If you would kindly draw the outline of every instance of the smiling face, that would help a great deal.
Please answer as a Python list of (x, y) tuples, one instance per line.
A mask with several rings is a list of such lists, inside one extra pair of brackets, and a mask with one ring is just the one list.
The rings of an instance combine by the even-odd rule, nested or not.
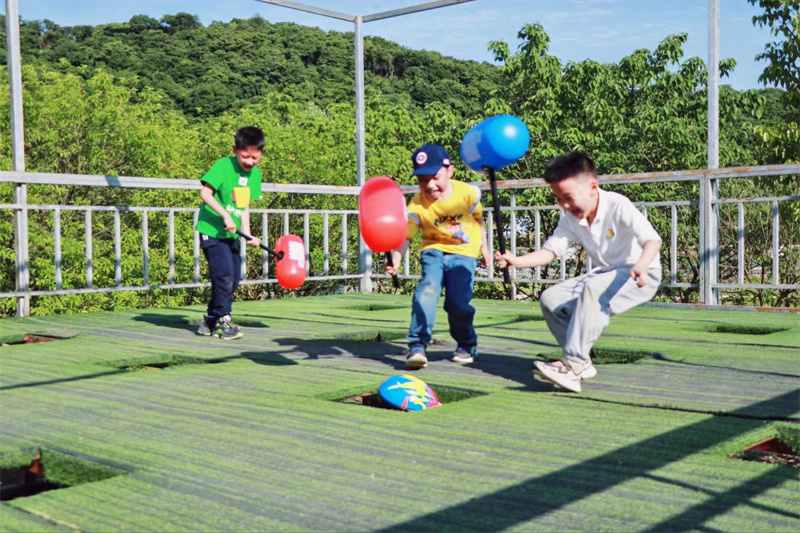
[(454, 173), (454, 168), (451, 164), (447, 166), (442, 166), (435, 175), (429, 176), (422, 175), (417, 176), (419, 187), (423, 197), (431, 201), (435, 201), (449, 194), (451, 187), (450, 180)]
[(599, 196), (598, 189), (598, 182), (596, 176), (591, 173), (586, 172), (555, 182), (549, 184), (552, 191), (557, 201), (561, 208), (570, 213), (578, 219), (589, 218), (593, 218), (596, 211)]
[(245, 171), (248, 172), (260, 162), (263, 152), (261, 149), (255, 146), (249, 146), (247, 147), (238, 149), (234, 148), (234, 152), (237, 158), (238, 165)]

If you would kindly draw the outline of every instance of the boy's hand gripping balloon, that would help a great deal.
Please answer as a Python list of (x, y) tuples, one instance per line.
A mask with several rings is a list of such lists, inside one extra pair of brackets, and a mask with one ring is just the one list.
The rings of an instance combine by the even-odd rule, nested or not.
[[(497, 230), (497, 242), (501, 254), (506, 252), (504, 228), (497, 192), (495, 171), (513, 163), (525, 155), (528, 149), (530, 141), (530, 134), (524, 122), (515, 116), (505, 114), (491, 117), (477, 124), (466, 133), (461, 143), (460, 154), (463, 161), (472, 169), (478, 171), (486, 170), (489, 177), (493, 202), (494, 219)], [(508, 266), (503, 271), (504, 281), (507, 287), (511, 282)]]

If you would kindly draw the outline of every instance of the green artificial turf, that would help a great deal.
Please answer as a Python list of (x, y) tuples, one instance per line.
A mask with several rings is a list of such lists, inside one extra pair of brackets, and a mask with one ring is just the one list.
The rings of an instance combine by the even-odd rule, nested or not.
[[(642, 307), (615, 318), (596, 346), (599, 375), (576, 396), (533, 380), (530, 364), (539, 354), (559, 351), (537, 307), (517, 302), (475, 301), (481, 359), (475, 365), (459, 366), (447, 360), (454, 349), (444, 312), (440, 311), (428, 368), (415, 374), (441, 392), (475, 391), (465, 402), (448, 398), (443, 407), (412, 415), (345, 404), (334, 400), (372, 390), (392, 374), (405, 373), (403, 336), (409, 317), (410, 296), (350, 295), (235, 303), (234, 312), (246, 336), (231, 342), (194, 335), (193, 328), (204, 309), (195, 307), (0, 320), (0, 338), (37, 331), (71, 338), (54, 342), (0, 347), (0, 458), (41, 446), (45, 457), (54, 452), (114, 470), (118, 475), (0, 504), (0, 530), (261, 531), (669, 530), (792, 531), (800, 529), (797, 471), (785, 466), (734, 460), (730, 456), (800, 420), (800, 317), (796, 315)], [(768, 334), (709, 331), (728, 324), (783, 330)]]

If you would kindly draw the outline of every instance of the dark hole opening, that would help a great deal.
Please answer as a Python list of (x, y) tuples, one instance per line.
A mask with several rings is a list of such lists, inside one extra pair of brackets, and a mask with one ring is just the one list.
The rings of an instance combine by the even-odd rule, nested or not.
[(354, 310), (359, 311), (378, 311), (389, 310), (404, 309), (408, 307), (402, 305), (382, 304), (363, 304), (361, 305), (355, 305), (346, 307), (346, 309)]
[(783, 464), (800, 470), (800, 456), (787, 444), (777, 437), (773, 437), (754, 444), (742, 451), (732, 456), (734, 458), (749, 461), (753, 461), (774, 464)]
[(6, 468), (0, 469), (0, 501), (8, 501), (17, 498), (30, 496), (51, 490), (62, 488), (62, 485), (47, 480), (44, 467), (41, 456), (41, 451), (37, 450), (36, 454), (28, 466), (21, 466), (13, 468)]
[(17, 335), (0, 338), (0, 345), (4, 346), (9, 345), (22, 345), (43, 343), (61, 340), (65, 340), (67, 338), (58, 336), (39, 334), (25, 334), (23, 335)]
[(67, 488), (89, 482), (98, 481), (112, 477), (122, 473), (108, 467), (94, 464), (69, 456), (55, 452), (47, 451), (43, 454), (41, 449), (37, 449), (31, 458), (31, 453), (15, 452), (10, 456), (0, 455), (0, 501), (8, 501), (19, 498), (31, 496), (52, 490)]
[(367, 330), (349, 333), (344, 333), (336, 336), (333, 340), (338, 341), (367, 342), (384, 342), (400, 340), (406, 338), (406, 330), (401, 330), (383, 329), (381, 330)]
[(230, 358), (219, 358), (209, 359), (181, 356), (164, 356), (157, 358), (148, 358), (125, 360), (108, 363), (114, 368), (127, 371), (152, 370), (161, 370), (171, 367), (191, 365), (200, 365), (219, 364), (227, 362)]
[(789, 328), (784, 328), (764, 326), (755, 326), (728, 324), (720, 324), (713, 326), (709, 332), (718, 333), (740, 334), (747, 335), (767, 335), (784, 331), (785, 331)]
[[(593, 347), (590, 352), (590, 356), (593, 364), (597, 365), (610, 364), (631, 364), (645, 358), (659, 358), (660, 354), (652, 352), (632, 350), (613, 349)], [(562, 358), (561, 352), (552, 352), (550, 353), (539, 354), (539, 357), (551, 361), (556, 361)]]

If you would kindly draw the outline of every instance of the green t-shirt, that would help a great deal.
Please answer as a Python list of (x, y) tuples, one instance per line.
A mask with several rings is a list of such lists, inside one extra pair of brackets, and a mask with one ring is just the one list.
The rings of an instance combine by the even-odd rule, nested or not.
[[(238, 187), (245, 187), (249, 189), (250, 201), (260, 200), (262, 176), (261, 170), (257, 166), (246, 172), (240, 167), (235, 156), (229, 156), (217, 160), (201, 179), (202, 182), (214, 189), (214, 197), (218, 202), (230, 215), (236, 225), (237, 229), (241, 229), (241, 216), (246, 211), (247, 207), (237, 207), (234, 200), (234, 189)], [(236, 234), (225, 230), (223, 219), (207, 204), (203, 203), (200, 209), (196, 230), (200, 233), (213, 238), (237, 238)]]

